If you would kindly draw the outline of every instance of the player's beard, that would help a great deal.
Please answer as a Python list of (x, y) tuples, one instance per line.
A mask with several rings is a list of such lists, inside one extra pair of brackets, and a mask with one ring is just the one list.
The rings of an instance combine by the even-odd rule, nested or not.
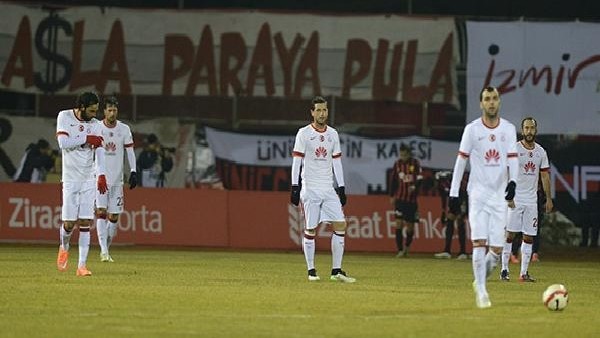
[(526, 143), (530, 143), (530, 144), (534, 142), (535, 140), (535, 135), (534, 135), (528, 134), (530, 135), (524, 135), (524, 138)]

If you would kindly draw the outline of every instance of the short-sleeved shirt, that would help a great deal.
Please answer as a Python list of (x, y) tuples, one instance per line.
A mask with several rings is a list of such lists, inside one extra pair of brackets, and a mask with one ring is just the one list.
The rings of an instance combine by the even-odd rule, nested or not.
[(100, 121), (98, 122), (101, 135), (104, 140), (105, 155), (106, 177), (108, 185), (118, 185), (123, 184), (124, 151), (125, 148), (132, 147), (134, 145), (131, 131), (128, 125), (117, 120), (116, 125), (111, 127), (106, 125), (104, 121)]
[(90, 145), (85, 143), (87, 135), (100, 135), (98, 120), (93, 118), (89, 121), (81, 120), (77, 118), (73, 109), (67, 109), (59, 112), (57, 119), (57, 127), (56, 131), (57, 137), (60, 135), (66, 135), (70, 138), (80, 139), (83, 144), (67, 149), (62, 149), (62, 182), (81, 182), (95, 179), (94, 156), (94, 150)]
[(336, 130), (328, 125), (323, 131), (315, 129), (311, 124), (299, 129), (296, 137), (293, 152), (293, 156), (303, 157), (301, 175), (303, 188), (324, 190), (333, 188), (334, 179), (333, 174), (333, 159), (341, 157), (341, 150), (339, 136)]
[(514, 200), (516, 204), (526, 204), (535, 205), (538, 199), (537, 195), (540, 172), (549, 171), (549, 163), (546, 151), (539, 144), (535, 143), (533, 149), (526, 148), (522, 141), (516, 143), (518, 155), (519, 163), (518, 177), (515, 196)]
[[(516, 129), (514, 125), (507, 120), (501, 118), (497, 126), (493, 128), (485, 125), (482, 118), (473, 121), (466, 126), (462, 136), (459, 150), (459, 154), (465, 157), (469, 158), (470, 170), (470, 175), (467, 190), (470, 197), (493, 197), (498, 198), (501, 194), (503, 197), (508, 179), (508, 157), (517, 157), (516, 142)], [(451, 196), (457, 196), (459, 185), (452, 182), (452, 187)]]

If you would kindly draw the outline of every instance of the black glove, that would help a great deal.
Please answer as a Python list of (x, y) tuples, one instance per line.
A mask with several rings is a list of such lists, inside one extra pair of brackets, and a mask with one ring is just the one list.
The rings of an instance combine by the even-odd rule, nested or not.
[(339, 187), (338, 186), (337, 193), (338, 195), (342, 206), (346, 206), (345, 205), (347, 201), (347, 198), (345, 192), (345, 187), (343, 186)]
[(449, 212), (455, 215), (457, 215), (461, 213), (461, 202), (459, 198), (460, 197), (449, 197), (449, 201), (448, 204), (449, 208)]
[(134, 189), (137, 185), (137, 173), (133, 171), (133, 172), (130, 173), (129, 179), (128, 181), (130, 189)]
[(291, 192), (290, 201), (292, 205), (298, 206), (300, 201), (300, 191), (301, 189), (299, 185), (292, 185)]
[(510, 201), (514, 199), (515, 194), (516, 184), (514, 181), (510, 181), (507, 185), (506, 189), (505, 190), (506, 194), (505, 196), (505, 200)]

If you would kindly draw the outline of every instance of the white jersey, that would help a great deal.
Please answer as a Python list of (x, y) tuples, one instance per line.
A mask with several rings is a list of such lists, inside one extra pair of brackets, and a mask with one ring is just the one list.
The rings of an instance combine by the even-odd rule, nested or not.
[(516, 129), (514, 125), (501, 117), (499, 123), (494, 129), (484, 125), (482, 117), (473, 121), (465, 127), (462, 137), (459, 150), (460, 155), (469, 158), (470, 172), (467, 189), (470, 197), (493, 196), (498, 198), (500, 194), (504, 196), (504, 191), (508, 182), (508, 157), (517, 157), (516, 144)]
[(56, 132), (57, 136), (62, 135), (81, 140), (83, 144), (70, 148), (62, 149), (62, 182), (82, 182), (95, 179), (94, 152), (90, 145), (85, 143), (87, 135), (100, 135), (98, 120), (93, 118), (89, 121), (84, 121), (77, 118), (73, 109), (67, 109), (59, 112), (57, 119), (57, 127)]
[(98, 121), (100, 133), (104, 140), (105, 157), (106, 177), (108, 185), (123, 185), (124, 148), (133, 147), (134, 143), (133, 142), (132, 134), (128, 125), (117, 120), (115, 126), (111, 127), (107, 126), (104, 121)]
[(549, 170), (549, 163), (546, 151), (538, 144), (534, 143), (533, 149), (526, 148), (521, 140), (517, 145), (519, 165), (516, 192), (514, 200), (516, 204), (526, 204), (537, 205), (537, 199), (538, 183), (540, 172), (547, 171)]
[(294, 156), (302, 157), (302, 166), (301, 175), (303, 188), (324, 190), (333, 188), (333, 168), (332, 164), (333, 158), (337, 158), (341, 156), (341, 150), (339, 136), (336, 130), (328, 125), (324, 131), (318, 131), (310, 124), (298, 130), (293, 151)]

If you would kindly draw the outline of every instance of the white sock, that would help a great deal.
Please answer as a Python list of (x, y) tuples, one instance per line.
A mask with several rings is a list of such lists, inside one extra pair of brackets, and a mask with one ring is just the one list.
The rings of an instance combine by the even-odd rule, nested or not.
[(489, 250), (486, 255), (485, 257), (486, 263), (486, 278), (490, 276), (498, 264), (498, 263), (500, 259), (499, 255), (494, 252), (491, 250)]
[(315, 267), (314, 263), (315, 251), (315, 240), (314, 238), (308, 239), (310, 238), (303, 237), (303, 249), (307, 265), (308, 270), (314, 269)]
[(117, 233), (117, 223), (114, 223), (110, 221), (107, 221), (108, 227), (107, 247), (107, 249), (110, 248), (111, 245), (114, 238), (116, 237)]
[(67, 232), (64, 227), (64, 223), (60, 228), (60, 234), (61, 246), (62, 246), (64, 250), (68, 251), (70, 247), (70, 239), (73, 231)]
[(82, 267), (86, 265), (90, 242), (90, 235), (89, 228), (87, 228), (87, 231), (82, 231), (82, 229), (80, 229), (79, 234), (79, 258), (78, 267)]
[(344, 252), (345, 236), (345, 232), (334, 231), (331, 238), (332, 262), (332, 269), (341, 269), (342, 265), (342, 261)]
[(97, 228), (96, 226), (97, 231), (98, 239), (101, 251), (101, 254), (107, 254), (108, 252), (107, 240), (108, 234), (108, 228), (107, 221), (106, 219), (98, 218), (97, 221)]
[(522, 242), (521, 249), (521, 268), (520, 275), (524, 275), (527, 274), (528, 268), (532, 253), (532, 243), (528, 243)]
[(487, 293), (486, 286), (486, 247), (474, 247), (473, 250), (472, 259), (473, 271), (475, 282), (477, 286), (478, 293)]
[(511, 243), (505, 242), (504, 245), (502, 253), (502, 270), (510, 271), (509, 270), (509, 261), (511, 253), (512, 245), (512, 241)]

